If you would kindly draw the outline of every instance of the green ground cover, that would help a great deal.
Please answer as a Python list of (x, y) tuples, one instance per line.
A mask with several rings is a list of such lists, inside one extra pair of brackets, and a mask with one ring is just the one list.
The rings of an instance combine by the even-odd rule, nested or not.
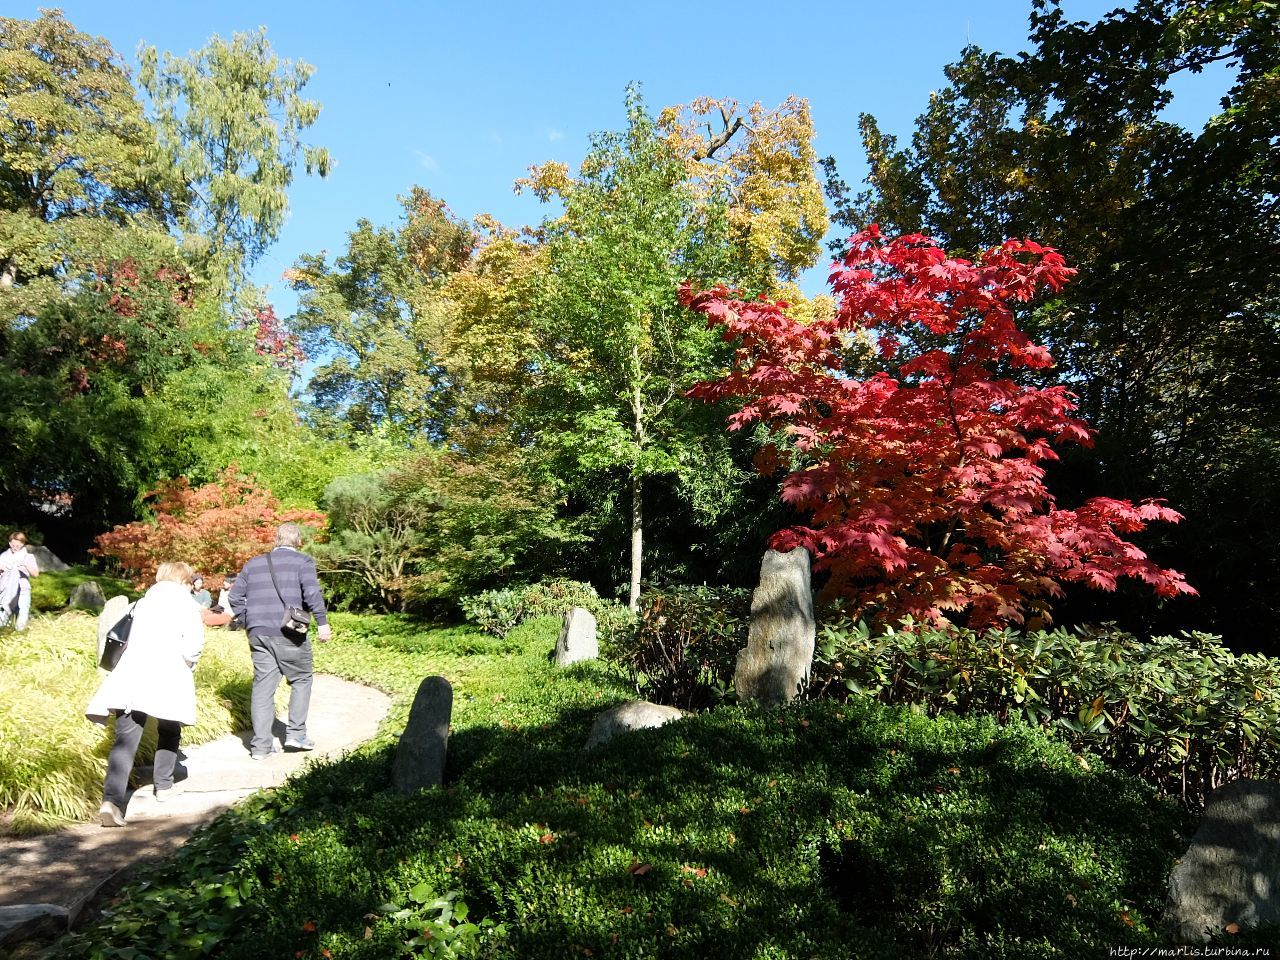
[(140, 595), (131, 583), (123, 579), (105, 575), (88, 567), (74, 566), (65, 571), (46, 571), (30, 581), (32, 589), (32, 611), (50, 613), (63, 609), (77, 586), (88, 581), (96, 581), (106, 599), (121, 594), (134, 598)]
[[(408, 955), (521, 957), (1105, 957), (1113, 946), (1166, 943), (1158, 928), (1165, 879), (1191, 820), (1173, 801), (1024, 725), (956, 717), (935, 718), (873, 703), (814, 702), (776, 711), (722, 706), (663, 729), (634, 733), (588, 755), (581, 750), (594, 715), (630, 695), (623, 671), (599, 661), (559, 671), (547, 662), (558, 624), (549, 618), (525, 623), (500, 640), (463, 628), (427, 631), (402, 618), (337, 616), (334, 642), (318, 651), (318, 667), (391, 691), (397, 701), (381, 736), (339, 762), (319, 763), (278, 791), (257, 796), (197, 835), (175, 858), (134, 884), (81, 936), (57, 945), (58, 956), (379, 957)], [(454, 683), (455, 707), (446, 787), (406, 798), (389, 791), (394, 740), (421, 677), (440, 672)]]

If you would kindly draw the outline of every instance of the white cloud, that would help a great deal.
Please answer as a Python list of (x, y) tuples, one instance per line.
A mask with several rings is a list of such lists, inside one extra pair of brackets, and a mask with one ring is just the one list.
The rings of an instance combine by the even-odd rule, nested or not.
[(434, 172), (438, 171), (439, 165), (435, 158), (431, 155), (415, 148), (414, 153), (423, 167), (429, 171)]
[(547, 131), (547, 139), (551, 142), (555, 142), (564, 139), (564, 133), (560, 130), (552, 128)]

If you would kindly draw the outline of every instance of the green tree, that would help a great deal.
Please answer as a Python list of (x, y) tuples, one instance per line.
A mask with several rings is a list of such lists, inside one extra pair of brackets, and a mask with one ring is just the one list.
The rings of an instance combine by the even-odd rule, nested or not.
[(546, 247), (526, 234), (506, 228), (484, 214), (475, 221), (479, 239), (467, 264), (449, 276), (441, 291), (447, 318), (440, 362), (458, 397), (447, 427), (446, 442), (477, 456), (492, 446), (514, 442), (527, 448), (533, 437), (522, 429), (520, 413), (534, 380), (538, 339), (528, 320), (536, 295), (537, 279), (545, 269)]
[(166, 229), (172, 212), (166, 197), (174, 182), (154, 159), (155, 137), (119, 57), (106, 41), (77, 31), (58, 11), (44, 11), (36, 21), (0, 17), (0, 338), (17, 317), (32, 317), (45, 305), (64, 297), (67, 281), (77, 279), (86, 268), (131, 249), (157, 254), (173, 248)]
[(597, 135), (576, 179), (569, 179), (565, 168), (553, 164), (537, 170), (528, 184), (545, 196), (560, 195), (565, 213), (546, 223), (546, 270), (542, 274), (532, 317), (539, 343), (537, 377), (525, 413), (543, 450), (584, 501), (609, 505), (621, 499), (629, 505), (630, 605), (637, 608), (643, 570), (646, 480), (672, 477), (692, 501), (713, 510), (725, 501), (710, 494), (707, 488), (735, 478), (727, 446), (716, 443), (714, 421), (693, 410), (682, 391), (710, 371), (718, 356), (718, 340), (697, 317), (680, 306), (674, 294), (687, 279), (705, 284), (733, 277), (723, 198), (695, 191), (682, 157), (659, 132), (635, 87), (627, 92), (627, 130)]
[(461, 596), (542, 572), (573, 535), (556, 515), (556, 501), (550, 487), (534, 477), (521, 450), (490, 448), (481, 455), (466, 456), (435, 447), (407, 456), (395, 465), (381, 471), (338, 477), (326, 489), (323, 501), (329, 516), (330, 539), (316, 547), (318, 561), (346, 603), (402, 610), (456, 602)]
[(104, 528), (136, 518), (143, 493), (165, 478), (185, 476), (198, 483), (212, 481), (229, 462), (237, 461), (292, 506), (311, 507), (335, 473), (352, 469), (353, 452), (311, 436), (292, 405), (288, 374), (258, 353), (252, 332), (229, 327), (218, 303), (193, 298), (195, 285), (176, 262), (127, 258), (110, 261), (99, 275), (85, 275), (74, 295), (46, 304), (36, 315), (9, 332), (0, 351), (0, 386), (11, 400), (0, 423), (0, 491), (12, 516), (55, 532), (60, 546), (76, 551)]
[(330, 266), (323, 254), (303, 256), (286, 275), (299, 296), (299, 308), (291, 322), (313, 356), (330, 357), (316, 368), (308, 387), (317, 409), (340, 431), (368, 434), (380, 428), (404, 439), (442, 436), (455, 396), (440, 361), (448, 310), (440, 292), (447, 279), (468, 261), (475, 239), (469, 227), (453, 218), (444, 204), (416, 186), (401, 201), (405, 213), (396, 229), (376, 227), (363, 218), (348, 236), (347, 252)]
[[(1060, 361), (1060, 377), (1082, 396), (1081, 412), (1098, 426), (1102, 439), (1093, 457), (1076, 457), (1065, 466), (1082, 495), (1107, 488), (1132, 499), (1165, 494), (1187, 519), (1154, 548), (1202, 591), (1202, 615), (1187, 607), (1177, 612), (1222, 630), (1276, 617), (1278, 553), (1258, 555), (1256, 535), (1280, 505), (1277, 381), (1280, 376), (1280, 158), (1274, 144), (1280, 125), (1280, 22), (1274, 3), (1261, 0), (1213, 0), (1204, 4), (1149, 0), (1093, 23), (1070, 22), (1054, 2), (1038, 2), (1031, 18), (1032, 51), (1015, 59), (970, 48), (947, 71), (949, 86), (933, 95), (906, 148), (864, 115), (863, 141), (871, 167), (870, 192), (854, 200), (829, 166), (829, 186), (845, 226), (876, 220), (893, 231), (923, 230), (962, 252), (1030, 234), (1058, 248), (1081, 270), (1059, 301), (1028, 318), (1029, 327)], [(1219, 111), (1198, 134), (1163, 120), (1173, 77), (1221, 62), (1234, 69), (1235, 80)]]
[(181, 58), (143, 46), (139, 81), (153, 102), (160, 147), (172, 170), (190, 189), (179, 219), (189, 253), (218, 293), (233, 293), (241, 286), (248, 270), (276, 239), (288, 211), (288, 189), (300, 158), (307, 173), (326, 176), (332, 164), (328, 149), (303, 143), (300, 135), (317, 120), (321, 105), (300, 95), (315, 70), (308, 63), (279, 59), (261, 27), (256, 33), (237, 33), (227, 42), (216, 35), (200, 50)]
[(234, 355), (237, 349), (215, 308), (193, 306), (190, 287), (179, 268), (126, 258), (114, 261), (99, 278), (87, 278), (73, 297), (55, 301), (10, 333), (0, 354), (0, 387), (10, 399), (6, 416), (0, 420), (1, 495), (27, 518), (72, 529), (71, 537), (82, 545), (103, 527), (132, 518), (139, 495), (157, 480), (181, 471), (184, 452), (172, 441), (173, 411), (163, 399), (167, 382), (185, 369), (214, 362), (205, 354)]

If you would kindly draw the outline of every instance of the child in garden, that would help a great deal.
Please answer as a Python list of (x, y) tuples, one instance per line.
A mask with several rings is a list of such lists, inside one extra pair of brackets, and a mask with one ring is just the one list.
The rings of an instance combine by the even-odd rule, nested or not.
[(13, 531), (10, 536), (8, 549), (0, 554), (0, 626), (6, 625), (11, 618), (15, 618), (15, 628), (20, 631), (26, 630), (31, 604), (31, 590), (30, 579), (40, 573), (37, 561), (27, 548), (27, 537), (22, 531)]

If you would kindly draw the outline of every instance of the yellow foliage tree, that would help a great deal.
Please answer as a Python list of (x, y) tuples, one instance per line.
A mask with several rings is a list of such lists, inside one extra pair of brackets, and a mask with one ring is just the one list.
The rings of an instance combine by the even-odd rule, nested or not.
[(457, 412), (450, 427), (450, 441), (475, 452), (507, 441), (511, 414), (530, 383), (529, 359), (537, 354), (536, 335), (525, 320), (532, 294), (532, 284), (545, 259), (545, 248), (531, 241), (530, 231), (512, 231), (487, 214), (473, 221), (479, 241), (466, 267), (451, 275), (440, 293), (448, 323), (439, 361), (467, 401)]
[(816, 264), (829, 222), (812, 144), (814, 130), (807, 100), (791, 96), (774, 110), (766, 110), (758, 101), (742, 112), (736, 100), (702, 97), (686, 105), (669, 106), (658, 116), (658, 125), (679, 155), (685, 157), (690, 179), (707, 197), (723, 196), (728, 204), (728, 217), (735, 241), (758, 274), (762, 286), (770, 294), (780, 293), (779, 281), (793, 280), (799, 272)]

